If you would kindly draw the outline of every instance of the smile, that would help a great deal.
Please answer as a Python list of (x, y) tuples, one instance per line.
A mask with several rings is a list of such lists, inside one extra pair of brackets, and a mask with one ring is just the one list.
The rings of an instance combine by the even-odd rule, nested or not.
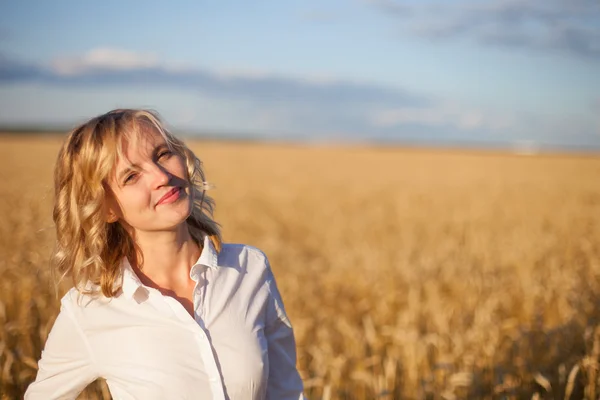
[(164, 195), (160, 198), (156, 205), (158, 206), (159, 205), (172, 203), (178, 200), (181, 194), (181, 188), (179, 187), (175, 187), (170, 190)]

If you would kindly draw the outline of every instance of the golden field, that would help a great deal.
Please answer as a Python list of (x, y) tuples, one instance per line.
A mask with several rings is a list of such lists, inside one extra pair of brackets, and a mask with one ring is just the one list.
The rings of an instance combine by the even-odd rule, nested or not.
[[(597, 398), (600, 354), (600, 157), (567, 155), (520, 156), (495, 152), (451, 151), (390, 148), (322, 147), (221, 142), (191, 142), (191, 146), (203, 160), (209, 181), (216, 183), (217, 219), (222, 225), (225, 241), (249, 243), (264, 250), (270, 259), (297, 337), (299, 367), (310, 399)], [(61, 137), (0, 135), (0, 399), (21, 398), (28, 383), (35, 377), (37, 360), (60, 303), (48, 267), (54, 233), (51, 217), (53, 164), (61, 141)], [(80, 398), (109, 398), (106, 388), (99, 382), (88, 389)]]

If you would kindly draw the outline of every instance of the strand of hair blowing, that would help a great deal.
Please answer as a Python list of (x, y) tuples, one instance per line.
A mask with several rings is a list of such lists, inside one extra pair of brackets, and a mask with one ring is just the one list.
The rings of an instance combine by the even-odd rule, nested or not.
[(190, 233), (195, 240), (200, 243), (203, 235), (208, 235), (218, 252), (221, 250), (221, 239), (219, 226), (212, 218), (214, 211), (215, 204), (213, 199), (205, 194), (203, 189), (198, 189), (205, 183), (205, 177), (202, 168), (202, 163), (194, 154), (191, 150), (186, 147), (182, 142), (175, 140), (174, 144), (183, 155), (186, 161), (189, 179), (191, 183), (192, 198), (194, 202), (191, 213), (187, 220)]

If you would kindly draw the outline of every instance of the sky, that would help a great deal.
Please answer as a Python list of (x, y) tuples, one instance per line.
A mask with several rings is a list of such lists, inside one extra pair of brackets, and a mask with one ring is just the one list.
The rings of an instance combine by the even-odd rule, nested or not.
[(334, 142), (364, 141), (479, 144), (505, 143), (527, 147), (546, 146), (600, 149), (600, 2), (596, 0), (457, 0), (435, 1), (389, 0), (217, 1), (117, 1), (87, 2), (75, 0), (40, 1), (17, 0), (0, 2), (0, 125), (68, 128), (114, 108), (150, 108), (160, 113), (167, 125), (180, 132), (225, 137)]

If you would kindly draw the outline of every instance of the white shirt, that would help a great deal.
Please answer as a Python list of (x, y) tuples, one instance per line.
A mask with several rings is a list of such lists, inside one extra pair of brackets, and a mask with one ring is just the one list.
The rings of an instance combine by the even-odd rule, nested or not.
[(196, 264), (191, 268), (190, 276), (196, 283), (193, 297), (195, 314), (194, 319), (178, 301), (142, 284), (127, 261), (123, 261), (123, 283), (121, 292), (112, 299), (82, 295), (72, 288), (62, 299), (60, 312), (50, 333), (40, 360), (36, 381), (29, 386), (25, 395), (25, 400), (73, 399), (90, 383), (99, 377), (105, 378), (114, 400), (193, 399), (303, 399), (303, 385), (296, 368), (296, 356), (294, 336), (266, 256), (260, 250), (244, 245), (225, 244), (218, 254), (210, 240), (205, 237), (203, 250)]

